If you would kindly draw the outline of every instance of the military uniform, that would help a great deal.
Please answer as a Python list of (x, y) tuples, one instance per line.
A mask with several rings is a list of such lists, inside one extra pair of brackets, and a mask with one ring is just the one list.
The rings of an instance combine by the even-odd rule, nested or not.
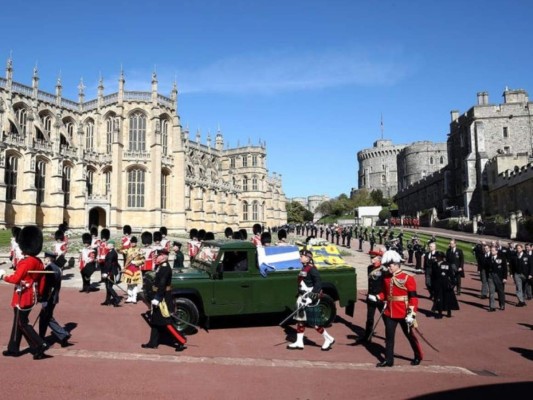
[(492, 254), (488, 263), (487, 264), (487, 274), (489, 289), (489, 311), (495, 311), (495, 294), (498, 293), (499, 310), (505, 310), (505, 281), (506, 283), (508, 273), (506, 260), (498, 254)]
[(433, 304), (432, 311), (436, 312), (436, 318), (441, 318), (443, 311), (447, 311), (447, 317), (451, 317), (452, 313), (452, 310), (459, 310), (459, 306), (454, 291), (454, 287), (456, 283), (457, 270), (453, 264), (451, 265), (444, 261), (444, 254), (439, 252), (437, 257), (440, 261), (430, 263), (432, 270), (432, 278), (431, 276), (433, 299)]
[(457, 271), (456, 280), (456, 289), (457, 295), (461, 295), (461, 286), (462, 280), (465, 276), (464, 269), (464, 255), (462, 250), (456, 247), (449, 247), (446, 252), (446, 262), (451, 266)]

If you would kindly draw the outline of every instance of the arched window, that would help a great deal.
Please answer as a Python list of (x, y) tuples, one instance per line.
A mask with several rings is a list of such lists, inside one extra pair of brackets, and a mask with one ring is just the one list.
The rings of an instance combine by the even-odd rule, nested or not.
[(93, 192), (93, 185), (94, 175), (94, 171), (90, 169), (87, 170), (86, 179), (87, 196), (92, 196)]
[(161, 208), (163, 209), (167, 209), (167, 204), (168, 176), (170, 176), (166, 173), (162, 173), (161, 178)]
[(256, 201), (255, 200), (252, 204), (252, 218), (254, 221), (258, 221), (259, 220), (258, 209), (258, 202)]
[(431, 156), (429, 161), (431, 166), (432, 165), (434, 164), (434, 158), (435, 157)]
[(70, 195), (71, 173), (71, 168), (68, 166), (64, 166), (63, 168), (62, 185), (62, 189), (64, 193), (64, 205), (65, 207), (69, 205), (70, 203)]
[(25, 136), (27, 132), (27, 112), (25, 108), (22, 107), (16, 110), (16, 116), (17, 122), (21, 130), (22, 131), (18, 133)]
[(248, 179), (245, 175), (243, 178), (243, 182), (242, 189), (244, 191), (248, 191)]
[(86, 143), (86, 150), (89, 151), (93, 151), (94, 149), (94, 123), (91, 121), (87, 122), (87, 123), (85, 127)]
[(116, 122), (115, 118), (111, 117), (106, 120), (106, 150), (107, 154), (111, 154), (112, 150), (113, 132), (115, 128), (116, 124)]
[(133, 169), (128, 172), (128, 207), (136, 207), (134, 208), (144, 207), (145, 178), (145, 171), (141, 169)]
[(248, 219), (248, 204), (245, 200), (243, 203), (243, 221), (247, 221)]
[(16, 199), (17, 180), (18, 174), (18, 157), (12, 155), (7, 157), (5, 169), (6, 198), (6, 201), (9, 202)]
[(66, 133), (67, 131), (69, 141), (72, 141), (72, 139), (74, 131), (74, 124), (71, 122), (67, 122), (65, 128), (66, 126)]
[(440, 164), (444, 164), (444, 158), (442, 155), (440, 158)]
[(165, 157), (168, 153), (168, 128), (169, 124), (168, 120), (163, 119), (162, 121), (161, 119), (161, 137), (162, 152)]
[(42, 125), (44, 130), (49, 133), (51, 130), (51, 124), (52, 120), (50, 116), (50, 115), (47, 114), (42, 117)]
[(381, 183), (384, 184), (386, 183), (386, 175), (383, 174), (381, 177)]
[(253, 176), (252, 181), (252, 189), (253, 191), (257, 191), (258, 189), (258, 181), (257, 176)]
[(140, 112), (137, 112), (130, 116), (129, 121), (129, 151), (145, 151), (146, 131), (146, 118), (144, 114)]
[(36, 165), (35, 181), (35, 185), (37, 193), (37, 204), (39, 205), (44, 202), (45, 192), (45, 184), (46, 166), (46, 162), (42, 160), (39, 160)]

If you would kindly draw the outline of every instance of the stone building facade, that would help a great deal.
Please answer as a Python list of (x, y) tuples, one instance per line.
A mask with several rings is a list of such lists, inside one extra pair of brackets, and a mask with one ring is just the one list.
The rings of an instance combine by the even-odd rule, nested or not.
[(329, 201), (329, 196), (325, 195), (310, 195), (312, 196), (304, 197), (296, 197), (289, 199), (291, 201), (300, 203), (301, 205), (311, 212), (314, 213), (316, 209), (320, 204), (324, 202)]
[(528, 94), (524, 89), (514, 90), (506, 89), (503, 94), (504, 102), (500, 104), (489, 104), (488, 92), (477, 93), (477, 104), (461, 115), (456, 111), (451, 111), (451, 120), (447, 143), (448, 164), (431, 176), (402, 188), (395, 197), (401, 214), (412, 215), (419, 211), (435, 207), (439, 213), (450, 210), (469, 218), (479, 215), (507, 214), (513, 211), (531, 210), (530, 198), (533, 194), (533, 182), (529, 168), (533, 153), (533, 119), (531, 113), (532, 104), (528, 99)]
[(448, 167), (451, 182), (448, 205), (463, 208), (466, 217), (484, 213), (488, 208), (488, 178), (486, 168), (487, 161), (499, 154), (515, 154), (524, 151), (531, 158), (533, 143), (533, 125), (532, 110), (533, 104), (529, 102), (527, 92), (521, 89), (517, 90), (506, 89), (503, 94), (504, 102), (500, 104), (490, 104), (487, 92), (480, 92), (477, 96), (477, 104), (460, 116), (457, 110), (451, 112), (450, 132), (448, 136)]
[(166, 226), (170, 232), (181, 233), (193, 227), (220, 232), (226, 227), (251, 228), (256, 222), (269, 227), (286, 223), (285, 199), (280, 175), (269, 175), (266, 165), (267, 150), (264, 144), (225, 149), (222, 132), (217, 132), (213, 144), (208, 134), (206, 143), (201, 143), (200, 132), (191, 140), (187, 129), (182, 129), (178, 108), (178, 91), (175, 83), (169, 98), (159, 93), (157, 76), (153, 72), (150, 92), (125, 91), (125, 78), (121, 70), (117, 92), (105, 95), (103, 79), (99, 81), (97, 98), (86, 102), (83, 81), (79, 86), (78, 102), (62, 97), (62, 80), (58, 79), (54, 94), (39, 90), (39, 75), (35, 67), (31, 87), (13, 81), (13, 63), (8, 59), (5, 79), (0, 77), (0, 124), (2, 139), (0, 145), (0, 227), (35, 224), (50, 230), (65, 221), (73, 229), (85, 229), (92, 225), (117, 229), (128, 223), (136, 230), (153, 229)]
[(359, 166), (358, 177), (358, 189), (366, 189), (370, 192), (378, 189), (382, 191), (384, 197), (391, 198), (397, 193), (398, 187), (397, 162), (397, 157), (406, 145), (393, 145), (392, 141), (382, 139), (374, 142), (373, 147), (359, 151), (357, 154), (357, 158)]
[(423, 179), (427, 176), (432, 174), (447, 165), (448, 156), (447, 153), (447, 145), (445, 142), (441, 143), (436, 143), (428, 141), (419, 141), (406, 146), (398, 153), (397, 158), (398, 192), (418, 181)]

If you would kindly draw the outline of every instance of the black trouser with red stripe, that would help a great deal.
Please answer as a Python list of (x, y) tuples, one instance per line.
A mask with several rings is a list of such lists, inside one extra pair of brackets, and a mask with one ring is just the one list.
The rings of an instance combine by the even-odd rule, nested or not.
[(385, 357), (385, 361), (392, 364), (394, 360), (394, 355), (395, 333), (397, 325), (400, 324), (401, 327), (404, 334), (408, 340), (414, 353), (414, 357), (422, 360), (423, 358), (422, 351), (419, 343), (413, 331), (413, 329), (409, 329), (407, 324), (404, 318), (398, 319), (391, 318), (383, 314), (383, 318), (385, 325), (386, 342)]
[(31, 349), (33, 353), (44, 350), (45, 344), (43, 340), (29, 323), (29, 315), (32, 309), (20, 309), (14, 308), (14, 319), (10, 339), (7, 350), (14, 353), (18, 353), (20, 350), (20, 344), (23, 335)]

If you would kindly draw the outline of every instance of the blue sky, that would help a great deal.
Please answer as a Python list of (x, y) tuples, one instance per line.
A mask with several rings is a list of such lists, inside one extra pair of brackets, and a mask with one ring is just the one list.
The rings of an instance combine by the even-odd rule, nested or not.
[(199, 128), (204, 144), (208, 131), (214, 136), (219, 126), (228, 145), (267, 142), (269, 171), (281, 174), (286, 197), (324, 194), (334, 197), (357, 186), (357, 152), (381, 137), (380, 121), (383, 114), (384, 136), (399, 144), (421, 140), (446, 141), (452, 108), (463, 112), (475, 104), (477, 91), (488, 91), (490, 103), (501, 103), (503, 88), (523, 88), (533, 96), (533, 48), (531, 44), (531, 26), (533, 19), (533, 2), (526, 0), (495, 1), (491, 0), (446, 1), (428, 0), (381, 1), (333, 0), (255, 0), (145, 0), (33, 1), (2, 4), (0, 31), (0, 60), (13, 56), (15, 81), (30, 85), (33, 67), (38, 64), (41, 89), (53, 92), (57, 76), (61, 72), (64, 96), (76, 100), (80, 76), (85, 80), (87, 100), (95, 98), (99, 75), (103, 75), (106, 93), (116, 92), (118, 75), (122, 64), (126, 77), (126, 90), (149, 90), (152, 70), (157, 69), (160, 93), (169, 94), (175, 78), (179, 88), (179, 113), (183, 126), (189, 126), (192, 136)]

